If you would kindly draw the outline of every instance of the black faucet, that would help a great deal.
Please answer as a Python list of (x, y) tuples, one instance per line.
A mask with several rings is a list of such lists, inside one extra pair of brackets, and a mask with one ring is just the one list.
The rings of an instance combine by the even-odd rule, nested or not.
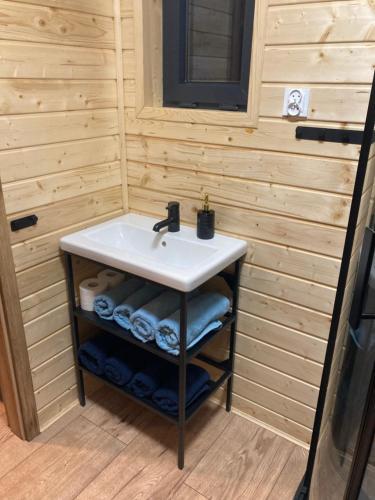
[(173, 202), (169, 202), (166, 208), (168, 211), (168, 218), (162, 221), (155, 224), (152, 231), (159, 232), (163, 228), (168, 226), (168, 232), (176, 232), (180, 231), (180, 204), (174, 201)]

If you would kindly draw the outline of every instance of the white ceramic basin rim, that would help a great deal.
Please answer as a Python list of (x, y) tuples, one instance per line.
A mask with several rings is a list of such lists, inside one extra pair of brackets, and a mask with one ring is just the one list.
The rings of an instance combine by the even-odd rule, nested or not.
[(246, 253), (247, 242), (217, 234), (213, 239), (207, 241), (198, 239), (195, 230), (183, 225), (178, 233), (169, 233), (166, 229), (156, 234), (152, 229), (157, 219), (131, 213), (61, 238), (60, 246), (64, 250), (137, 275), (182, 291), (190, 291), (200, 285)]

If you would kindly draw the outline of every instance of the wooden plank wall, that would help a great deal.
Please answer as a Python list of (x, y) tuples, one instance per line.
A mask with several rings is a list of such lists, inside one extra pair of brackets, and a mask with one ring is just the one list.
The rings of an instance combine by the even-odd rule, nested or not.
[(359, 146), (298, 141), (294, 138), (296, 123), (281, 118), (284, 87), (298, 85), (312, 89), (308, 125), (363, 128), (375, 60), (374, 7), (366, 0), (337, 1), (269, 0), (258, 128), (252, 129), (137, 119), (134, 112), (136, 88), (133, 0), (122, 0), (123, 43), (129, 197), (129, 208), (134, 211), (163, 216), (166, 201), (177, 197), (182, 203), (183, 222), (194, 224), (202, 193), (207, 191), (217, 212), (217, 229), (249, 240), (249, 249), (242, 275), (234, 405), (239, 411), (305, 443), (309, 443), (345, 235), (359, 151)]
[(14, 263), (16, 271), (40, 426), (44, 429), (76, 401), (76, 393), (64, 271), (58, 248), (59, 238), (65, 234), (121, 213), (123, 205), (121, 180), (116, 61), (113, 2), (109, 0), (36, 0), (12, 1), (0, 0), (0, 173), (9, 220), (34, 212), (39, 218), (38, 226), (11, 235)]

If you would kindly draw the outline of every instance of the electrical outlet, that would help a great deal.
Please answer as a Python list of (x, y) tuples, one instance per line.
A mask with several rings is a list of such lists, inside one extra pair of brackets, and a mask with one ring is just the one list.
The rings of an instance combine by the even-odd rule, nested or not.
[(302, 88), (285, 88), (284, 100), (283, 115), (292, 118), (307, 118), (308, 114), (310, 93), (310, 89)]

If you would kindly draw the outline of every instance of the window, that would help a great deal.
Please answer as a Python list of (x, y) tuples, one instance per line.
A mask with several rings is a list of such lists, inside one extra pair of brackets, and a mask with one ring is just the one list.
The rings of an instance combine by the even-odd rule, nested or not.
[(232, 111), (247, 111), (251, 49), (252, 42), (255, 0), (163, 0), (163, 68), (164, 106), (227, 110)]

